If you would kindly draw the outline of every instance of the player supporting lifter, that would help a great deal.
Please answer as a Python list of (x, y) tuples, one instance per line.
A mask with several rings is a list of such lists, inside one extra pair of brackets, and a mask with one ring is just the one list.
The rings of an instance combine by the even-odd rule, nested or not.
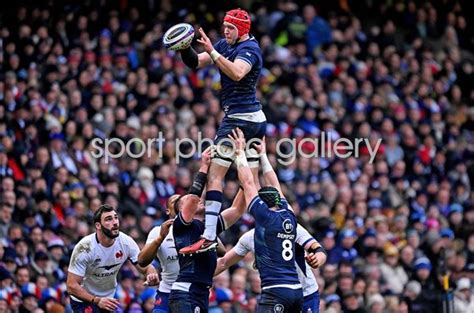
[[(256, 86), (263, 64), (261, 50), (257, 41), (250, 33), (251, 22), (249, 14), (245, 11), (240, 9), (234, 9), (226, 13), (223, 24), (225, 38), (213, 45), (202, 28), (198, 29), (201, 37), (198, 41), (203, 47), (205, 52), (197, 54), (195, 50), (191, 47), (180, 51), (184, 63), (189, 67), (194, 69), (204, 67), (213, 63), (219, 68), (221, 79), (221, 106), (225, 114), (216, 135), (214, 142), (217, 147), (217, 155), (213, 158), (207, 181), (205, 230), (203, 235), (197, 242), (178, 251), (185, 254), (205, 251), (216, 247), (216, 228), (218, 216), (222, 205), (222, 185), (223, 179), (234, 158), (232, 147), (227, 137), (235, 127), (241, 128), (247, 141), (253, 138), (262, 138), (266, 130), (266, 119), (256, 95)], [(249, 164), (255, 178), (258, 173), (258, 159), (252, 151), (247, 151)]]
[(262, 294), (258, 304), (257, 312), (300, 312), (303, 306), (303, 297), (302, 286), (299, 280), (295, 264), (295, 244), (297, 223), (295, 214), (289, 206), (286, 200), (282, 197), (277, 178), (274, 172), (269, 173), (275, 175), (271, 180), (277, 188), (269, 186), (264, 187), (257, 191), (244, 151), (245, 141), (242, 131), (238, 128), (233, 131), (232, 137), (236, 146), (236, 162), (239, 180), (244, 190), (245, 199), (250, 213), (255, 219), (255, 229), (254, 240), (256, 255), (256, 264), (261, 278)]
[[(315, 238), (313, 238), (305, 228), (298, 224), (296, 231), (295, 261), (299, 279), (302, 285), (304, 300), (302, 313), (306, 313), (311, 312), (318, 313), (320, 301), (319, 287), (311, 268), (319, 268), (325, 264), (327, 257), (325, 250)], [(223, 257), (218, 259), (215, 276), (216, 275), (234, 265), (244, 258), (247, 253), (255, 254), (254, 234), (256, 230), (252, 229), (243, 235), (234, 247), (228, 251)], [(256, 150), (261, 156), (260, 160), (265, 183), (265, 185), (276, 186), (277, 190), (281, 190), (277, 177), (267, 157), (266, 153), (265, 138), (261, 145), (256, 145)], [(308, 254), (306, 260), (311, 267), (309, 267), (305, 261), (305, 250)]]
[[(179, 274), (172, 286), (169, 298), (169, 307), (171, 312), (182, 313), (207, 312), (209, 303), (209, 289), (212, 284), (212, 280), (217, 261), (217, 254), (215, 250), (210, 250), (198, 254), (190, 255), (179, 254)], [(190, 244), (198, 239), (202, 234), (204, 230), (204, 205), (201, 197), (207, 178), (206, 176), (210, 162), (211, 156), (204, 152), (200, 169), (187, 195), (178, 198), (176, 205), (178, 213), (173, 223), (173, 235), (177, 250)], [(220, 232), (226, 229), (235, 223), (242, 215), (245, 211), (245, 203), (242, 191), (239, 191), (236, 196), (231, 207), (223, 211), (218, 217), (218, 224), (217, 231)]]
[(94, 214), (94, 221), (96, 232), (85, 237), (77, 243), (73, 251), (68, 270), (67, 283), (67, 290), (71, 297), (71, 305), (74, 313), (90, 313), (115, 312), (119, 306), (119, 301), (113, 298), (116, 290), (118, 271), (128, 259), (135, 265), (140, 272), (146, 275), (146, 285), (156, 285), (159, 281), (158, 275), (152, 266), (140, 267), (137, 262), (139, 247), (131, 237), (119, 231), (120, 224), (117, 211), (111, 205), (103, 204)]

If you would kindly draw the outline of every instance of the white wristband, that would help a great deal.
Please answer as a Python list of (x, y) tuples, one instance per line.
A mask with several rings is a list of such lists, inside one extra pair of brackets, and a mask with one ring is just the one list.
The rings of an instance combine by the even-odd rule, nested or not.
[(216, 51), (217, 50), (212, 50), (210, 53), (211, 58), (215, 63), (220, 56), (221, 58), (221, 54)]
[(273, 170), (272, 166), (266, 154), (263, 154), (260, 159), (261, 166), (262, 168), (262, 172), (265, 173), (269, 172)]
[(235, 162), (237, 166), (237, 168), (244, 167), (248, 167), (248, 163), (245, 154), (241, 154), (236, 156)]

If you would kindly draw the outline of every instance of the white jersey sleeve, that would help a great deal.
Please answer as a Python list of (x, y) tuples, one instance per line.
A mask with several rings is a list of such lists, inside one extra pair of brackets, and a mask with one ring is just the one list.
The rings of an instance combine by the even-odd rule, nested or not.
[(303, 227), (299, 224), (298, 223), (296, 233), (296, 237), (295, 241), (302, 247), (304, 248), (307, 243), (314, 241), (316, 241), (310, 233)]
[(146, 243), (147, 244), (151, 243), (154, 240), (159, 237), (161, 226), (155, 226), (150, 232), (147, 238)]
[(134, 265), (138, 263), (138, 255), (140, 251), (140, 250), (137, 244), (134, 239), (129, 236), (125, 234), (124, 233), (125, 242), (127, 250), (127, 255), (130, 260)]
[(91, 245), (90, 238), (86, 237), (77, 244), (74, 248), (73, 253), (72, 253), (68, 270), (70, 272), (83, 278), (86, 274), (87, 268), (91, 261)]
[(249, 252), (255, 253), (254, 242), (254, 228), (243, 235), (241, 237), (233, 249), (235, 253), (241, 256), (244, 256)]

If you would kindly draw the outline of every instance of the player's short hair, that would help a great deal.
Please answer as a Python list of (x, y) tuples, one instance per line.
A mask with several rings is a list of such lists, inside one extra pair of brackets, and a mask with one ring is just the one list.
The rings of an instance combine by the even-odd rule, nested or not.
[(108, 204), (104, 204), (100, 206), (94, 214), (93, 220), (95, 225), (95, 223), (100, 223), (102, 214), (105, 213), (109, 212), (114, 211), (116, 212), (115, 208)]
[(274, 187), (270, 186), (266, 186), (261, 188), (258, 192), (259, 197), (267, 204), (269, 208), (275, 207), (281, 203), (281, 197), (279, 191)]

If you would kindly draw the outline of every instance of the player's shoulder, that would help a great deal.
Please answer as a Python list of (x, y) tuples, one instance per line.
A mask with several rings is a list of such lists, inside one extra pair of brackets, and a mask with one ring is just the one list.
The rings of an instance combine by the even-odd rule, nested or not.
[(126, 244), (133, 242), (135, 242), (135, 240), (130, 236), (122, 232), (119, 232), (119, 236), (116, 238), (120, 241)]
[(241, 47), (244, 48), (244, 47), (248, 49), (253, 49), (260, 50), (260, 47), (258, 42), (255, 37), (251, 36), (249, 39), (242, 42)]
[(74, 249), (77, 253), (82, 254), (89, 254), (94, 251), (94, 250), (96, 246), (96, 233), (91, 234), (84, 237), (75, 245)]

